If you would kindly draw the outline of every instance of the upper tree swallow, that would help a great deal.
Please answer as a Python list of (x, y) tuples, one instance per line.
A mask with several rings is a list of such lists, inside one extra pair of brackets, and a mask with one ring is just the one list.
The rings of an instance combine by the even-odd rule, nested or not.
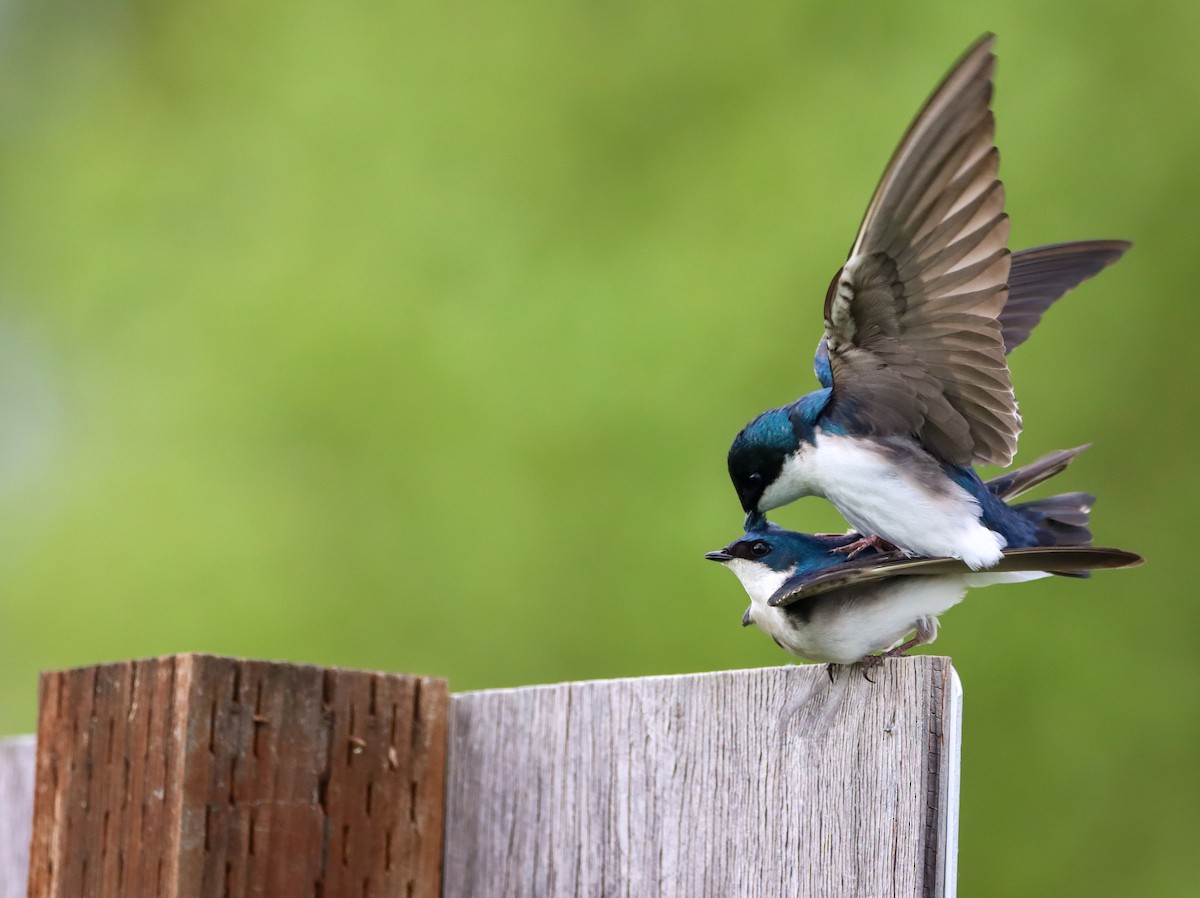
[[(743, 537), (705, 557), (726, 565), (737, 575), (752, 600), (743, 617), (743, 626), (755, 624), (787, 651), (810, 660), (843, 664), (860, 661), (877, 651), (893, 656), (936, 638), (939, 615), (962, 600), (967, 588), (1034, 579), (1051, 575), (1084, 576), (1092, 569), (1130, 567), (1142, 563), (1140, 556), (1114, 549), (1091, 547), (1087, 524), (1093, 497), (1076, 492), (1015, 506), (1042, 520), (1041, 543), (1032, 547), (1006, 550), (997, 564), (986, 572), (974, 573), (959, 559), (913, 558), (894, 552), (851, 561), (837, 551), (855, 540), (856, 533), (840, 536), (804, 534), (782, 529), (758, 517)], [(998, 500), (1011, 499), (1065, 468), (1080, 449), (1052, 454), (1027, 467), (990, 481), (986, 486)], [(913, 639), (900, 643), (906, 635), (915, 631)]]
[(1122, 241), (1099, 241), (1039, 248), (1011, 255), (990, 103), (994, 62), (990, 34), (974, 45), (930, 97), (896, 150), (874, 194), (846, 262), (829, 285), (824, 308), (824, 333), (814, 365), (823, 388), (756, 417), (734, 439), (728, 458), (729, 471), (744, 511), (753, 516), (810, 494), (826, 497), (864, 537), (857, 548), (881, 538), (910, 554), (962, 558), (973, 570), (996, 564), (1004, 548), (1034, 546), (1032, 523), (984, 488), (969, 466), (986, 463), (1007, 466), (1015, 453), (1020, 422), (1005, 356), (1028, 335), (1047, 306), (1069, 289), (1120, 257), (1129, 245)]

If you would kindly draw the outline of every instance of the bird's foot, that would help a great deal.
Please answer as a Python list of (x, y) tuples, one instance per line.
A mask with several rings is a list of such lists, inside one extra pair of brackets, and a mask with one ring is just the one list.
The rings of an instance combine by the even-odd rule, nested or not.
[(905, 653), (909, 650), (923, 644), (927, 641), (919, 635), (880, 654), (869, 654), (863, 657), (858, 663), (865, 679), (872, 683), (876, 682), (867, 673), (882, 666), (885, 660), (888, 659), (904, 657)]
[(847, 560), (851, 560), (869, 549), (873, 548), (882, 553), (896, 551), (896, 546), (877, 536), (873, 535), (860, 538), (844, 546), (831, 550), (836, 554), (847, 554)]
[(907, 651), (918, 646), (923, 644), (926, 640), (922, 639), (919, 635), (883, 653), (877, 657), (884, 658), (896, 658), (903, 657)]
[(882, 666), (884, 659), (883, 655), (868, 654), (861, 659), (858, 663), (861, 672), (864, 678), (873, 685), (876, 681), (868, 674), (872, 671)]

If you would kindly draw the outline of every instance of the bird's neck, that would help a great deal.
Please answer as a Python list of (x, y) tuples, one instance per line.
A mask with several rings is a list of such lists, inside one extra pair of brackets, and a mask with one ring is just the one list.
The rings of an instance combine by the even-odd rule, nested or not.
[(802, 396), (788, 408), (788, 413), (796, 435), (798, 443), (806, 442), (811, 444), (814, 440), (814, 430), (829, 402), (832, 391), (831, 388), (823, 388)]

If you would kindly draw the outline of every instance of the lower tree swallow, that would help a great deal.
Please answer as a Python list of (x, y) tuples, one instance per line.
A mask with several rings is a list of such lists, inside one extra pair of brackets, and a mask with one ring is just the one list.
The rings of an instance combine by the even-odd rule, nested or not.
[[(1019, 582), (1054, 575), (1081, 577), (1094, 569), (1131, 567), (1142, 563), (1141, 557), (1118, 549), (1091, 547), (1087, 525), (1093, 497), (1084, 493), (1071, 493), (1029, 502), (1013, 507), (1041, 520), (1040, 545), (1005, 550), (996, 565), (984, 572), (973, 572), (960, 559), (908, 557), (897, 551), (851, 561), (837, 551), (854, 541), (857, 535), (815, 535), (785, 530), (758, 517), (743, 536), (722, 549), (705, 555), (733, 570), (752, 600), (742, 619), (743, 626), (756, 625), (786, 651), (809, 660), (843, 664), (876, 660), (874, 653), (893, 656), (936, 639), (939, 615), (960, 602), (970, 587)], [(997, 500), (1011, 499), (1064, 469), (1082, 448), (1051, 454), (1033, 464), (989, 481), (987, 488)]]
[(989, 34), (971, 48), (929, 98), (897, 148), (871, 200), (846, 262), (829, 285), (824, 308), (824, 331), (815, 366), (823, 388), (756, 417), (735, 437), (728, 456), (729, 471), (744, 511), (753, 516), (810, 494), (827, 498), (864, 537), (860, 548), (881, 538), (910, 554), (961, 558), (973, 570), (996, 564), (1005, 548), (1033, 546), (1020, 538), (1024, 526), (976, 481), (971, 464), (1009, 465), (1014, 455), (1021, 426), (1005, 355), (1025, 338), (1046, 307), (1068, 289), (1117, 259), (1129, 244), (1113, 240), (1045, 247), (1012, 256), (1007, 249), (1008, 229), (990, 106), (995, 59)]

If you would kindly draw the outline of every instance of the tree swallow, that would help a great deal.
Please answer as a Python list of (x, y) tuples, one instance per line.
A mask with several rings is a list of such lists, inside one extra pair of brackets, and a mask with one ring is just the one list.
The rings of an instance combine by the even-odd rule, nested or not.
[[(894, 551), (852, 561), (837, 552), (858, 535), (814, 535), (785, 530), (758, 517), (744, 536), (705, 557), (723, 564), (736, 574), (752, 600), (742, 619), (743, 626), (757, 625), (785, 650), (808, 660), (845, 664), (866, 660), (877, 651), (890, 658), (936, 638), (939, 615), (961, 601), (968, 588), (1029, 580), (1054, 575), (1084, 577), (1093, 569), (1131, 567), (1142, 563), (1140, 556), (1115, 549), (1092, 547), (1087, 526), (1093, 496), (1075, 492), (1014, 506), (1042, 520), (1041, 544), (1003, 551), (1001, 559), (987, 572), (972, 572), (961, 560), (949, 558), (915, 558)], [(1084, 447), (1048, 455), (1031, 465), (989, 481), (986, 487), (998, 501), (1011, 499), (1064, 469)]]
[(735, 437), (728, 456), (729, 472), (743, 508), (751, 517), (810, 494), (829, 499), (863, 538), (847, 550), (859, 550), (882, 539), (910, 555), (959, 557), (973, 570), (997, 564), (1004, 549), (1037, 546), (1028, 514), (1015, 512), (982, 486), (971, 464), (1011, 464), (1021, 426), (1005, 354), (1025, 339), (1047, 306), (1072, 287), (1120, 257), (1130, 244), (1120, 241), (1098, 241), (1042, 247), (1011, 255), (990, 103), (995, 59), (989, 34), (972, 47), (929, 98), (895, 152), (873, 196), (847, 260), (829, 285), (824, 308), (824, 332), (814, 365), (823, 388), (756, 417)]

